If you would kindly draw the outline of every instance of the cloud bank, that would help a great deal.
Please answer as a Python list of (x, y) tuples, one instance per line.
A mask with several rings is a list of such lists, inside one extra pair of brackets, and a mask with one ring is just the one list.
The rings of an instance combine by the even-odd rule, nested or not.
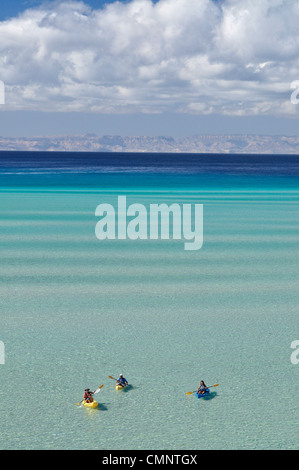
[(38, 8), (29, 9), (15, 18), (0, 22), (0, 79), (5, 83), (6, 99), (5, 109), (15, 110), (70, 111), (102, 113), (157, 113), (168, 112), (201, 114), (290, 116), (299, 111), (290, 101), (290, 84), (299, 77), (299, 0), (160, 0), (155, 4), (148, 0), (132, 0), (126, 3), (116, 2), (96, 11), (82, 2), (66, 1), (47, 3)]

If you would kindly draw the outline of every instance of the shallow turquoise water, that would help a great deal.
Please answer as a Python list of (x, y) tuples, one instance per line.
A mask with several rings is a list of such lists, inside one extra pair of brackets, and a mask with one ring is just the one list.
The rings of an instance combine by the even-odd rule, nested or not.
[[(0, 449), (298, 449), (298, 367), (290, 363), (290, 343), (298, 337), (299, 265), (298, 237), (299, 225), (299, 190), (285, 186), (274, 188), (173, 188), (169, 191), (156, 188), (104, 189), (6, 188), (0, 193), (0, 257), (1, 340), (5, 343), (5, 364), (1, 366)], [(182, 241), (98, 241), (94, 235), (96, 206), (103, 202), (115, 203), (117, 194), (127, 194), (128, 202), (152, 203), (157, 202), (204, 203), (204, 245), (200, 251), (184, 251)], [(104, 387), (97, 397), (100, 402), (99, 411), (76, 407), (86, 386), (94, 389), (103, 383)], [(209, 385), (220, 383), (208, 401), (186, 396), (186, 392), (196, 389), (202, 378)], [(107, 375), (117, 376), (121, 371), (134, 386), (129, 392), (114, 392), (114, 382)]]

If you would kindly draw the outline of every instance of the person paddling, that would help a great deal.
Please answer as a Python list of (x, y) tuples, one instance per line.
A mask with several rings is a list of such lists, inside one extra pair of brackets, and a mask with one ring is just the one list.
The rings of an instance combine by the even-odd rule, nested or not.
[(83, 398), (86, 403), (90, 403), (94, 401), (93, 396), (92, 398), (93, 392), (88, 388), (86, 388), (84, 393)]
[(124, 378), (122, 374), (120, 374), (118, 380), (117, 378), (116, 384), (121, 386), (124, 387), (128, 385), (128, 381)]
[(200, 385), (197, 390), (197, 391), (198, 394), (202, 394), (206, 393), (208, 387), (205, 384), (203, 380), (201, 380)]

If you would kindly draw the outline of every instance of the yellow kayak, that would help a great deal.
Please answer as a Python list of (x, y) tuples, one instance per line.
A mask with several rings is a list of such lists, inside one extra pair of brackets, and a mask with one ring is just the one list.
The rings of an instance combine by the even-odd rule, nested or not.
[(121, 390), (125, 389), (128, 385), (123, 386), (119, 384), (116, 384), (115, 389), (117, 390)]
[(98, 406), (98, 402), (97, 402), (94, 400), (93, 402), (89, 402), (83, 401), (83, 405), (86, 407), (91, 408), (97, 408)]

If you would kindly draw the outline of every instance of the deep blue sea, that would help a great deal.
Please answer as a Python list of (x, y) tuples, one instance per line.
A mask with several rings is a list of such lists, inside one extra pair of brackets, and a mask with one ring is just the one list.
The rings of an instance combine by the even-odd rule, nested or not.
[[(0, 449), (141, 449), (152, 450), (250, 449), (298, 449), (298, 366), (291, 362), (291, 343), (298, 338), (299, 285), (299, 155), (234, 155), (47, 152), (0, 152), (0, 340), (5, 347), (5, 354), (0, 357), (1, 419)], [(95, 209), (101, 202), (116, 206), (119, 195), (126, 196), (128, 204), (140, 203), (149, 208), (151, 203), (203, 204), (203, 247), (196, 251), (185, 251), (181, 240), (98, 240), (95, 235)], [(96, 397), (100, 407), (93, 409), (78, 406), (86, 386), (93, 390), (103, 384), (101, 391)], [(218, 384), (206, 400), (185, 393), (196, 390), (201, 379), (209, 386)], [(114, 380), (122, 372), (132, 386), (129, 390), (116, 392)]]

